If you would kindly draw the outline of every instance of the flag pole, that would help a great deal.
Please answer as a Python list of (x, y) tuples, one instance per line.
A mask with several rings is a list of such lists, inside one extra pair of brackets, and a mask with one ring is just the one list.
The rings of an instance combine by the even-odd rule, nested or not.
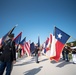
[(71, 36), (71, 37), (75, 42), (76, 40), (75, 38)]

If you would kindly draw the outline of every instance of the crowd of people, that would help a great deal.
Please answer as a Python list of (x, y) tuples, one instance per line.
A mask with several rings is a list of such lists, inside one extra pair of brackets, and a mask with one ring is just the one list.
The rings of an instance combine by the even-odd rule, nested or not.
[[(17, 63), (16, 62), (16, 60), (19, 56), (21, 59), (21, 52), (22, 50), (20, 46), (18, 49), (18, 47), (15, 43), (13, 39), (14, 39), (14, 34), (9, 34), (8, 37), (9, 39), (3, 42), (5, 43), (1, 44), (0, 45), (0, 75), (4, 75), (3, 74), (6, 68), (6, 72), (5, 75), (11, 75), (12, 70), (13, 68), (13, 64)], [(35, 53), (34, 51), (35, 55), (36, 59), (35, 58), (37, 64), (38, 62), (39, 64), (38, 58), (38, 54), (39, 48), (37, 43), (35, 46)]]
[(65, 45), (64, 49), (63, 47), (62, 56), (63, 60), (66, 60), (68, 63), (70, 60), (69, 54), (72, 55), (71, 57), (73, 61), (73, 64), (76, 64), (76, 46), (74, 46), (74, 43), (71, 43), (69, 47), (66, 43)]
[[(6, 75), (11, 75), (12, 70), (13, 68), (13, 64), (17, 63), (16, 62), (17, 57), (18, 59), (18, 52), (21, 59), (21, 50), (22, 52), (21, 46), (17, 51), (16, 45), (15, 47), (15, 42), (13, 41), (14, 35), (15, 34), (11, 34), (7, 36), (10, 38), (3, 43), (5, 44), (0, 45), (0, 75), (4, 75), (3, 74), (6, 67)], [(62, 54), (63, 58), (62, 56), (63, 60), (64, 60), (68, 62), (70, 61), (69, 54), (73, 55), (72, 56), (73, 62), (73, 64), (76, 64), (76, 45), (75, 47), (73, 43), (71, 43), (69, 47), (66, 43), (62, 51)], [(36, 63), (39, 63), (38, 58), (39, 54), (38, 56), (38, 52), (42, 49), (39, 47), (38, 48), (38, 43), (36, 43), (35, 46), (35, 53), (34, 51), (35, 56), (36, 60), (35, 58)]]

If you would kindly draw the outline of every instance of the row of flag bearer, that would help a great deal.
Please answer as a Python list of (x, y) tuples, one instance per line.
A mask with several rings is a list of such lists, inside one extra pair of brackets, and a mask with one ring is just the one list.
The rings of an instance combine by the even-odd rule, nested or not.
[(44, 43), (45, 44), (40, 45), (40, 39), (38, 36), (38, 43), (35, 44), (33, 41), (31, 44), (31, 41), (26, 42), (26, 37), (22, 40), (21, 41), (22, 32), (20, 32), (15, 38), (13, 33), (12, 33), (16, 26), (12, 28), (6, 35), (1, 38), (3, 39), (0, 39), (0, 75), (3, 75), (4, 70), (6, 67), (6, 75), (10, 75), (12, 70), (13, 64), (14, 63), (16, 63), (16, 59), (18, 58), (18, 54), (20, 58), (21, 57), (25, 54), (27, 54), (27, 56), (31, 56), (31, 55), (35, 54), (36, 59), (36, 63), (39, 63), (38, 58), (39, 54), (38, 56), (38, 52), (41, 50), (50, 60), (55, 60), (57, 63), (60, 59), (60, 56), (62, 52), (63, 58), (63, 59), (69, 61), (68, 54), (69, 54), (69, 50), (73, 51), (72, 52), (73, 63), (75, 64), (76, 62), (76, 45), (75, 47), (72, 43), (70, 47), (66, 45), (67, 42), (70, 37), (71, 36), (67, 34), (58, 28), (56, 27), (55, 26), (53, 34), (50, 34), (50, 37), (48, 38), (47, 39)]

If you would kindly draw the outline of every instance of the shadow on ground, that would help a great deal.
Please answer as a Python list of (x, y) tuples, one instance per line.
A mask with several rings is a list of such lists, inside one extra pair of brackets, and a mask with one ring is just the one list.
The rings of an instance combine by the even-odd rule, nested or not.
[(36, 74), (41, 70), (42, 66), (38, 67), (40, 68), (35, 68), (28, 71), (24, 72), (24, 75), (35, 75)]
[(64, 61), (60, 63), (55, 67), (63, 68), (61, 67), (63, 67), (67, 65), (72, 64), (72, 62), (68, 62)]
[[(33, 58), (29, 59), (29, 61), (26, 61), (26, 60), (19, 64), (14, 64), (14, 66), (21, 66), (33, 63), (35, 63), (35, 57), (31, 57)], [(40, 60), (39, 62), (43, 62), (49, 59), (42, 59), (44, 60)], [(20, 60), (19, 58), (18, 62), (19, 62), (23, 59)]]
[(72, 62), (67, 62), (64, 60), (60, 59), (59, 62), (54, 61), (54, 60), (49, 63), (56, 64), (58, 64), (55, 66), (60, 68), (66, 66), (64, 65), (72, 64)]

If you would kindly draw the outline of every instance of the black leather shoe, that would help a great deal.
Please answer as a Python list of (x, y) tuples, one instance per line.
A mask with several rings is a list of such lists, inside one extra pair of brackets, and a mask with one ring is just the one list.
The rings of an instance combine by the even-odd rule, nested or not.
[(39, 61), (38, 61), (35, 63), (39, 63)]
[(65, 60), (64, 57), (63, 60)]
[(66, 60), (66, 62), (69, 62), (69, 60)]

